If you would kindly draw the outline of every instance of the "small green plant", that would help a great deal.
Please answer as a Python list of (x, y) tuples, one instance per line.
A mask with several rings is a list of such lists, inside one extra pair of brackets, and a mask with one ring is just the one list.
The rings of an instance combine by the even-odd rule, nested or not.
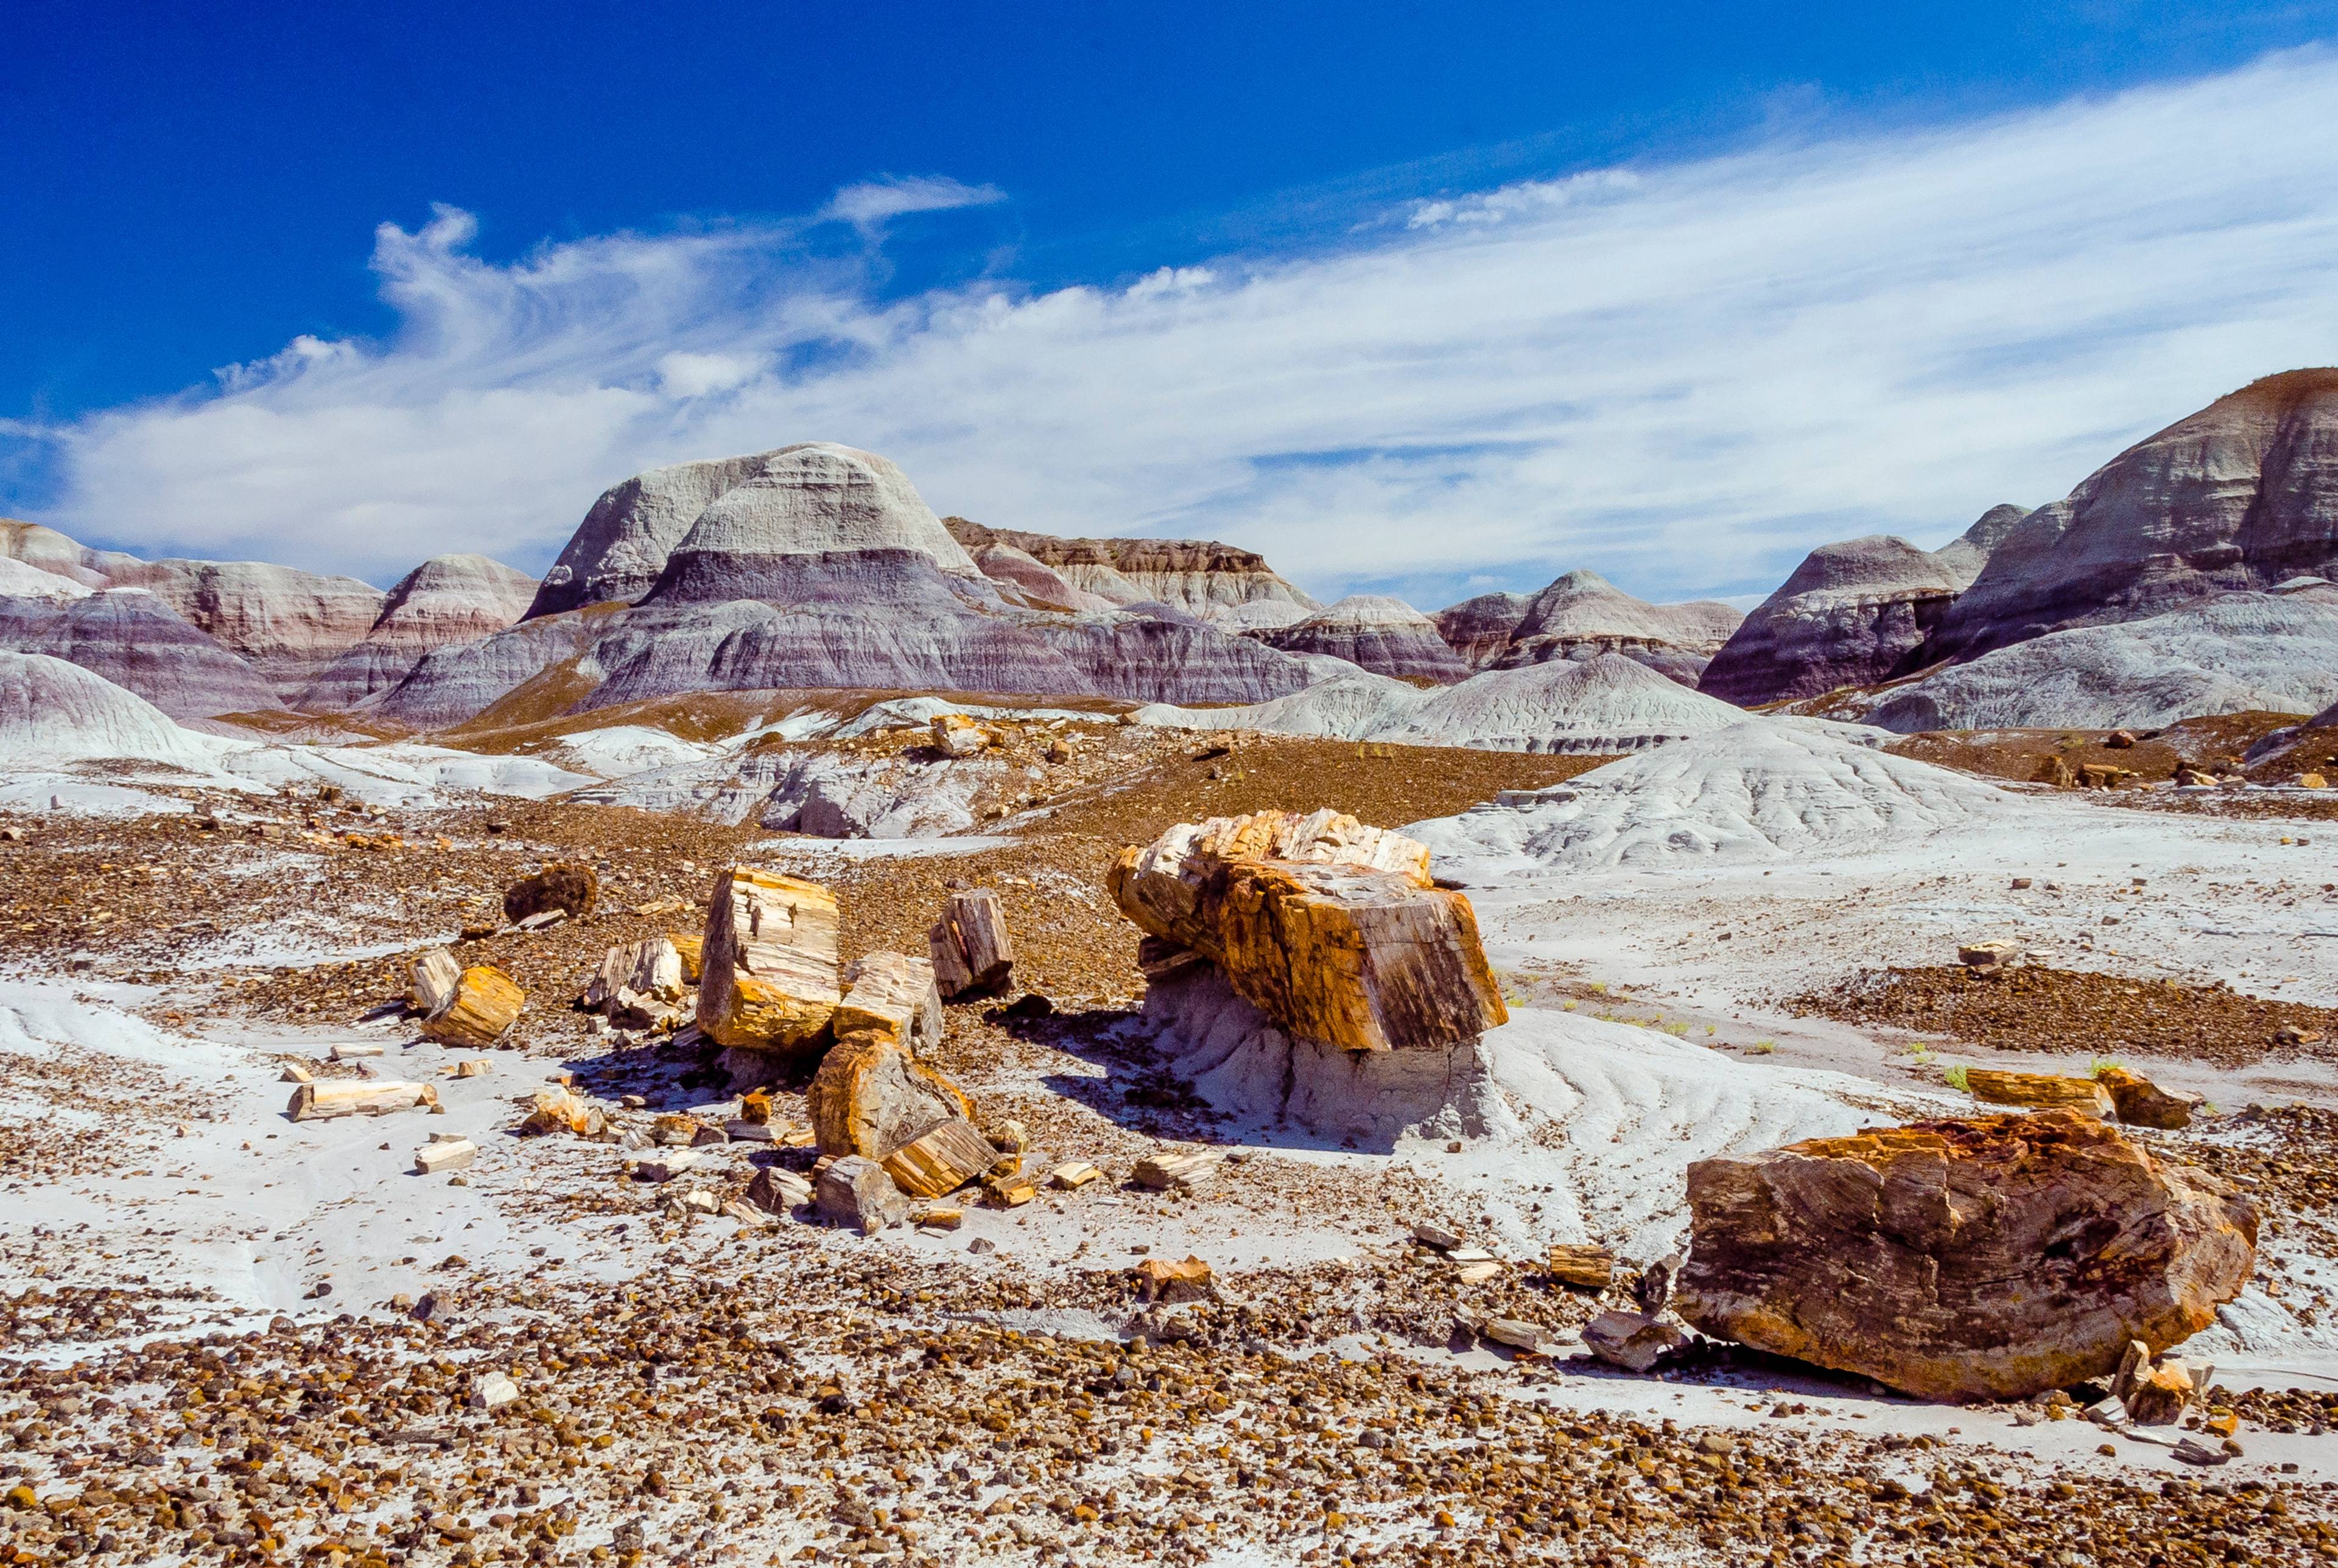
[(1774, 1053), (1776, 1047), (1773, 1040), (1761, 1039), (1754, 1042), (1746, 1048), (1749, 1054), (1764, 1055)]
[(1661, 1025), (1664, 1031), (1677, 1037), (1685, 1038), (1689, 1033), (1691, 1026), (1685, 1022)]
[(1717, 1034), (1717, 1026), (1708, 1024), (1705, 1027), (1705, 1033), (1708, 1037), (1712, 1036)]
[(1967, 1066), (1963, 1064), (1955, 1064), (1945, 1069), (1942, 1074), (1944, 1081), (1953, 1089), (1962, 1093), (1971, 1093)]
[(1932, 1060), (1932, 1053), (1928, 1044), (1917, 1043), (1909, 1048), (1912, 1059), (1919, 1067), (1929, 1065)]
[(1563, 1004), (1563, 1011), (1573, 1012), (1577, 1010), (1578, 1004), (1576, 1000), (1567, 1000)]
[(1605, 982), (1586, 982), (1586, 989), (1596, 995), (1603, 995), (1609, 989)]

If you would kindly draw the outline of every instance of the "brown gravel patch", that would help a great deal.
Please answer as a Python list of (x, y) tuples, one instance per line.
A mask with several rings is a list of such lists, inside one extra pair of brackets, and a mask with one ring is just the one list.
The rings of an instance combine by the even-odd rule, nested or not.
[[(2125, 1053), (2179, 1057), (2235, 1067), (2288, 1054), (2338, 1060), (2338, 1010), (2244, 995), (2220, 985), (2202, 986), (2030, 965), (2000, 977), (1986, 977), (1961, 965), (1866, 970), (1833, 986), (1789, 997), (1782, 1004), (1791, 1013), (1942, 1035), (1971, 1044), (2009, 1052), (2085, 1050), (2105, 1057)], [(2285, 1046), (2275, 1039), (2284, 1025), (2322, 1036), (2318, 1044)]]

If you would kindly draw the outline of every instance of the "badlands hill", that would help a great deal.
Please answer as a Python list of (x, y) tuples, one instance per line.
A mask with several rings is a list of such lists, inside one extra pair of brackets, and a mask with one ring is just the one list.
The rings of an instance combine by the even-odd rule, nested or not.
[[(455, 724), (507, 700), (532, 712), (588, 709), (695, 691), (811, 688), (877, 688), (1098, 695), (1140, 701), (1252, 702), (1299, 691), (1311, 679), (1306, 662), (1216, 627), (1180, 605), (1227, 611), (1282, 583), (1255, 560), (1214, 545), (1083, 541), (1067, 553), (1034, 535), (1011, 536), (1017, 557), (993, 557), (997, 578), (986, 574), (898, 467), (881, 457), (839, 445), (811, 442), (732, 462), (657, 469), (611, 489), (594, 504), (522, 623), (477, 642), (437, 649), (395, 687), (367, 701), (369, 710), (418, 728)], [(1119, 578), (1083, 566), (1067, 581), (1063, 572), (1109, 544)], [(619, 587), (639, 595), (629, 602), (589, 598)], [(1143, 594), (1142, 602), (1095, 607), (1113, 594)], [(712, 491), (696, 514), (677, 528), (681, 511)], [(970, 534), (987, 554), (1003, 540)]]
[(1292, 652), (1327, 655), (1346, 661), (1371, 672), (1400, 679), (1418, 679), (1441, 682), (1465, 680), (1470, 670), (1442, 639), (1434, 622), (1399, 598), (1375, 595), (1351, 595), (1315, 613), (1284, 626), (1265, 628), (1251, 633), (1269, 645)]
[(534, 588), (533, 580), (484, 556), (450, 554), (426, 563), (386, 593), (358, 580), (264, 564), (143, 558), (91, 548), (45, 526), (0, 519), (0, 648), (46, 653), (84, 665), (181, 719), (293, 706), (334, 710), (398, 680), (431, 648), (483, 635), (517, 619)]
[(943, 520), (952, 535), (969, 551), (981, 552), (1003, 545), (1038, 562), (1069, 587), (1115, 605), (1164, 603), (1201, 620), (1233, 628), (1282, 626), (1304, 619), (1322, 606), (1277, 574), (1259, 554), (1214, 542), (1125, 538), (1061, 538), (1039, 534), (995, 529), (954, 515)]
[(1941, 664), (1967, 661), (2065, 629), (2139, 621), (2231, 593), (2268, 591), (2298, 579), (2338, 576), (2338, 368), (2309, 368), (2264, 377), (2121, 453), (2062, 500), (2027, 513), (2007, 505), (1990, 509), (1960, 539), (1933, 554), (1882, 535), (1821, 548), (1750, 618), (1704, 673), (1701, 690), (1747, 705), (1885, 681)]
[(1931, 641), (1926, 662), (1970, 657), (2062, 628), (2143, 618), (2222, 593), (2266, 589), (2300, 576), (2338, 577), (2338, 368), (2294, 370), (2263, 378), (2129, 448), (2082, 482), (2068, 497), (2033, 512), (1999, 541)]
[(1730, 606), (1710, 601), (1656, 605), (1624, 593), (1595, 572), (1569, 571), (1536, 594), (1491, 593), (1472, 598), (1439, 612), (1433, 619), (1441, 636), (1472, 669), (1508, 669), (1554, 660), (1571, 660), (1610, 652), (1633, 659), (1687, 685), (1695, 685), (1699, 672), (1735, 630), (1743, 617)]
[(2027, 514), (2018, 506), (2000, 505), (1983, 514), (1963, 535), (1939, 552), (1926, 552), (1896, 536), (1876, 535), (1820, 546), (1742, 623), (1705, 669), (1697, 683), (1709, 694), (1747, 706), (1891, 680), (1928, 662), (1925, 648), (1958, 595), (1972, 583), (1993, 548)]

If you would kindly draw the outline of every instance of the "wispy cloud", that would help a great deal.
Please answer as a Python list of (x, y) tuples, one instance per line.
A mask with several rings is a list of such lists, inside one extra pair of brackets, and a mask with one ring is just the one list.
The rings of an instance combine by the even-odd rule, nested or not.
[[(1044, 531), (1210, 534), (1261, 549), (1321, 593), (1390, 583), (1427, 600), (1488, 580), (1528, 583), (1588, 564), (1644, 593), (1739, 593), (1769, 585), (1812, 543), (1881, 529), (1938, 544), (1994, 501), (2051, 499), (2126, 443), (2263, 372), (2338, 358), (2338, 139), (2323, 133), (2338, 60), (2313, 52), (2231, 74), (1972, 123), (1765, 146), (1718, 157), (1418, 199), (1299, 254), (1233, 256), (1122, 284), (1034, 292), (999, 282), (887, 299), (869, 260), (816, 257), (781, 227), (584, 240), (501, 267), (471, 256), (469, 219), (444, 209), (418, 230), (381, 229), (373, 263), (403, 325), (386, 343), (298, 342), (197, 392), (47, 429), (67, 484), (48, 521), (106, 538), (389, 574), (430, 551), (472, 547), (540, 566), (605, 485), (650, 464), (827, 437), (899, 459), (938, 509)], [(920, 200), (904, 181), (842, 191), (822, 216), (871, 225)]]
[(889, 177), (840, 188), (819, 216), (845, 222), (867, 231), (878, 229), (891, 219), (915, 213), (948, 211), (997, 203), (1006, 200), (1006, 192), (992, 185), (970, 186), (953, 179), (937, 176)]

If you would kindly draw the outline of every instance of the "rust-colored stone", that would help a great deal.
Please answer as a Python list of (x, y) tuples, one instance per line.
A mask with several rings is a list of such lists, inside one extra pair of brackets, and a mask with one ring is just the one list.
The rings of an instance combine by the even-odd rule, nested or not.
[(2061, 1109), (2105, 1118), (2115, 1115), (2115, 1103), (2109, 1093), (2093, 1079), (1972, 1068), (1966, 1071), (1966, 1084), (1976, 1099), (1989, 1103), (2039, 1109)]
[(509, 1031), (525, 1004), (525, 992), (505, 973), (490, 965), (475, 965), (462, 971), (447, 1005), (421, 1024), (422, 1034), (439, 1043), (463, 1048), (481, 1048), (497, 1044)]
[(1933, 1121), (1693, 1163), (1687, 1175), (1693, 1244), (1673, 1307), (1696, 1328), (1758, 1348), (1866, 1376), (1911, 1393), (1937, 1398), (2016, 1398), (2113, 1373), (2131, 1339), (2159, 1352), (2208, 1326), (2217, 1306), (2237, 1296), (2253, 1270), (2257, 1212), (2226, 1183), (2195, 1168), (2157, 1160), (2104, 1122), (2074, 1112)]
[(2107, 1066), (2095, 1073), (2095, 1081), (2111, 1096), (2120, 1122), (2165, 1130), (2177, 1130), (2189, 1126), (2191, 1113), (2199, 1102), (2196, 1096), (2164, 1090), (2145, 1078), (2119, 1066)]
[(963, 1093), (941, 1074), (918, 1060), (906, 1046), (876, 1034), (860, 1034), (837, 1043), (828, 1052), (807, 1091), (807, 1106), (820, 1152), (833, 1156), (857, 1154), (880, 1161), (935, 1122), (953, 1117), (973, 1120), (973, 1107)]

